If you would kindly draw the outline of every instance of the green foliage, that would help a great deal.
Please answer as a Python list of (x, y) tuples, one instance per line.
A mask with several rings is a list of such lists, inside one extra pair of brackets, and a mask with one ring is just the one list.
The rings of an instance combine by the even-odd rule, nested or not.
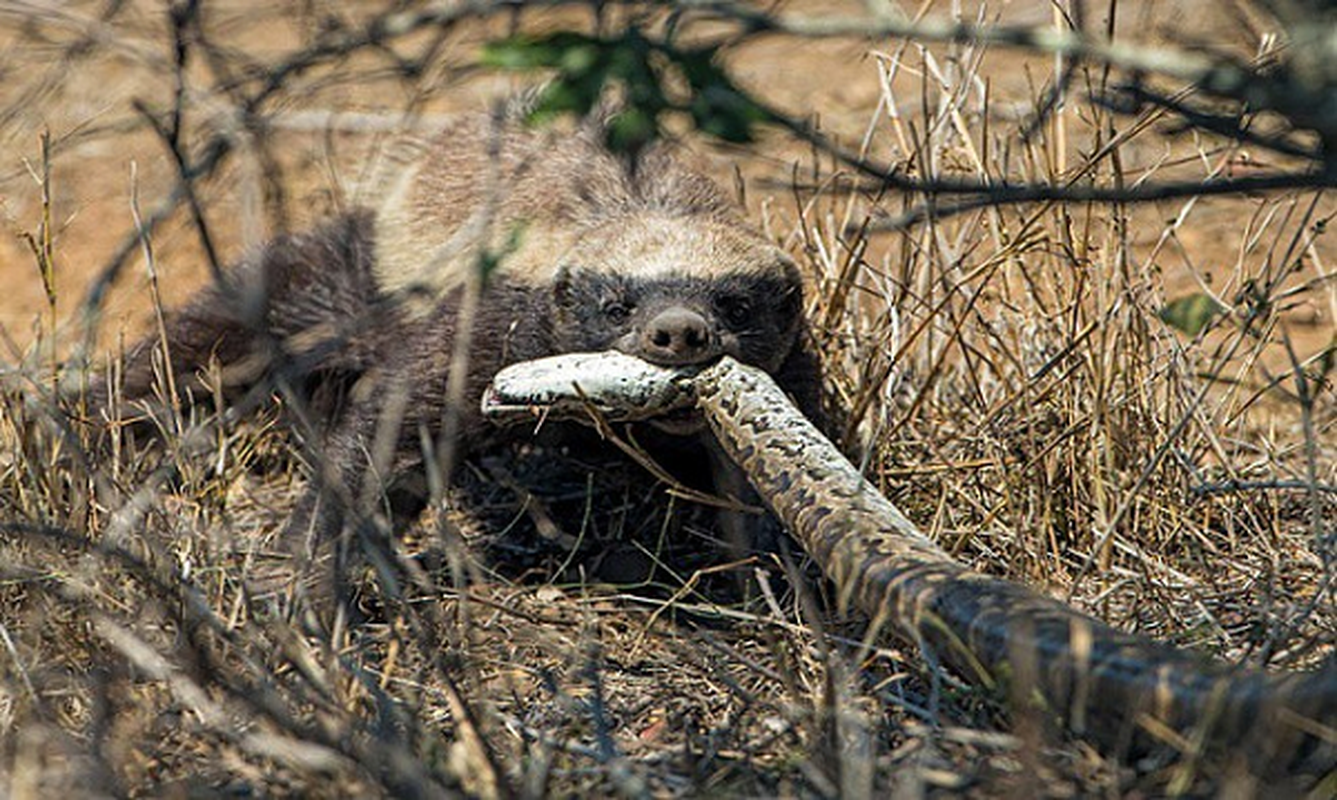
[(505, 259), (517, 252), (522, 244), (528, 226), (524, 221), (516, 223), (509, 227), (506, 233), (506, 238), (499, 249), (486, 248), (479, 254), (476, 266), (478, 270), (481, 281), (485, 284), (490, 280), (491, 276), (498, 271)]
[[(664, 41), (651, 39), (634, 26), (613, 37), (596, 37), (566, 30), (538, 37), (518, 36), (491, 42), (484, 50), (483, 63), (488, 66), (523, 71), (545, 70), (554, 73), (529, 114), (531, 122), (540, 123), (564, 114), (589, 115), (609, 89), (620, 89), (620, 103), (607, 122), (607, 142), (614, 151), (633, 155), (663, 134), (663, 117), (672, 112), (687, 113), (698, 130), (730, 142), (752, 142), (756, 125), (769, 119), (766, 111), (745, 92), (736, 86), (717, 62), (715, 48), (680, 49)], [(669, 86), (682, 87), (676, 93)]]
[(1159, 316), (1164, 322), (1190, 336), (1196, 336), (1217, 316), (1229, 310), (1206, 293), (1194, 293), (1176, 299), (1166, 304), (1159, 312)]
[(701, 49), (682, 53), (678, 63), (691, 90), (690, 112), (694, 123), (699, 130), (726, 141), (737, 143), (751, 142), (754, 138), (753, 126), (768, 120), (768, 114), (753, 99), (735, 85), (717, 63), (713, 49)]

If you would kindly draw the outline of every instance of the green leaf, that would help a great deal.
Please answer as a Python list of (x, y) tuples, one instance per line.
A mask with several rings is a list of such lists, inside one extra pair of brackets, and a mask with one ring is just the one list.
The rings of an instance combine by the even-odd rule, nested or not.
[(528, 118), (531, 123), (544, 122), (562, 114), (573, 114), (579, 116), (587, 115), (598, 100), (603, 83), (602, 74), (564, 80), (555, 80), (543, 88)]
[(767, 119), (765, 110), (734, 84), (727, 74), (716, 62), (714, 49), (704, 48), (680, 53), (677, 63), (692, 93), (689, 109), (697, 129), (724, 140), (737, 143), (749, 142), (754, 139), (753, 127)]
[(693, 93), (700, 93), (713, 86), (732, 87), (731, 81), (715, 61), (715, 48), (704, 48), (682, 52), (676, 61)]
[[(619, 86), (623, 108), (607, 122), (606, 141), (613, 150), (633, 155), (661, 135), (664, 115), (673, 112), (688, 112), (699, 130), (720, 139), (737, 143), (753, 141), (755, 125), (768, 119), (767, 111), (733, 83), (718, 62), (716, 48), (676, 49), (648, 38), (634, 26), (616, 37), (602, 38), (564, 31), (538, 36), (519, 36), (492, 42), (485, 47), (482, 62), (490, 66), (523, 70), (546, 69), (555, 72), (528, 117), (531, 123), (545, 122), (560, 115), (587, 115), (611, 86)], [(671, 97), (664, 84), (669, 70), (677, 71), (686, 87), (685, 101)]]
[(1160, 310), (1159, 316), (1164, 322), (1190, 336), (1196, 336), (1217, 316), (1226, 312), (1227, 308), (1206, 293), (1193, 293), (1176, 299), (1170, 302)]
[(578, 73), (589, 68), (598, 59), (604, 42), (581, 34), (568, 31), (562, 31), (540, 37), (521, 35), (485, 43), (480, 61), (486, 66), (518, 70), (530, 70), (544, 68), (559, 68), (564, 71)]
[(534, 40), (523, 37), (515, 37), (507, 39), (492, 41), (484, 45), (480, 59), (483, 64), (490, 67), (518, 70), (527, 70), (552, 65), (553, 53)]
[(622, 153), (635, 153), (658, 136), (659, 130), (655, 115), (647, 110), (635, 107), (629, 107), (611, 117), (608, 122), (606, 132), (606, 142), (612, 151)]
[(716, 85), (691, 100), (691, 113), (695, 124), (701, 131), (726, 141), (737, 143), (746, 143), (754, 140), (753, 127), (767, 118), (767, 114), (746, 95)]

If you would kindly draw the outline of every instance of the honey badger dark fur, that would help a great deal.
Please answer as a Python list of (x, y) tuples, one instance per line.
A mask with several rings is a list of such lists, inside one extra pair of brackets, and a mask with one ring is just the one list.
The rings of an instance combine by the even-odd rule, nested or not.
[[(225, 286), (212, 288), (169, 319), (167, 337), (177, 384), (209, 398), (199, 376), (214, 361), (229, 401), (258, 386), (266, 393), (280, 384), (303, 400), (323, 431), (323, 452), (337, 500), (325, 500), (317, 479), (290, 526), (320, 541), (342, 530), (346, 503), (375, 496), (383, 485), (365, 489), (374, 444), (383, 433), (388, 404), (402, 405), (389, 478), (423, 470), (423, 442), (436, 440), (451, 393), (448, 386), (466, 283), (485, 255), (498, 259), (479, 296), (458, 420), (457, 453), (482, 448), (496, 432), (479, 418), (479, 398), (493, 375), (506, 364), (559, 353), (617, 349), (666, 366), (705, 363), (726, 353), (772, 372), (806, 412), (816, 414), (820, 375), (806, 342), (801, 275), (785, 254), (744, 221), (739, 210), (713, 182), (683, 166), (663, 147), (651, 149), (632, 164), (602, 147), (602, 132), (590, 125), (575, 132), (537, 131), (495, 116), (480, 115), (459, 120), (428, 143), (400, 147), (388, 178), (377, 182), (377, 209), (353, 211), (308, 234), (281, 237), (230, 271)], [(152, 395), (154, 339), (131, 350), (125, 372), (125, 396), (143, 399)], [(739, 497), (748, 490), (737, 472), (709, 449), (716, 490)], [(737, 545), (743, 526), (733, 516), (725, 524)], [(670, 432), (695, 436), (699, 428), (665, 423)]]

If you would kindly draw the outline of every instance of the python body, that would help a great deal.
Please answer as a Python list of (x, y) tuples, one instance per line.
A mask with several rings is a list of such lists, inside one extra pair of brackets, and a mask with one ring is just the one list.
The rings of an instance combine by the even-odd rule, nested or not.
[(1117, 755), (1148, 750), (1169, 732), (1203, 747), (1247, 752), (1256, 775), (1284, 773), (1322, 776), (1337, 768), (1337, 661), (1311, 673), (1275, 674), (1229, 666), (1112, 627), (1014, 583), (968, 570), (935, 544), (874, 488), (796, 408), (767, 374), (727, 358), (691, 374), (655, 367), (625, 355), (607, 354), (556, 357), (514, 366), (500, 372), (484, 397), (483, 412), (499, 422), (515, 422), (536, 407), (553, 416), (578, 417), (592, 409), (627, 419), (697, 406), (727, 454), (743, 469), (752, 485), (836, 586), (842, 607), (857, 606), (876, 628), (886, 627), (928, 651), (977, 685), (1004, 690), (1015, 708), (1040, 713)]

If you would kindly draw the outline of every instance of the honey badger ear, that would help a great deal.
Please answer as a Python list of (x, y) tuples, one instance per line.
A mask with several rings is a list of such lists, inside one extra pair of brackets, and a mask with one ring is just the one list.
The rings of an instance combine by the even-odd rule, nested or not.
[(796, 320), (802, 313), (804, 302), (804, 289), (801, 282), (787, 284), (780, 294), (780, 302), (783, 312)]
[(816, 344), (806, 323), (800, 320), (793, 344), (783, 361), (773, 374), (777, 382), (793, 400), (803, 414), (825, 433), (831, 434), (822, 406), (822, 370)]
[(802, 313), (805, 298), (804, 283), (802, 274), (796, 263), (786, 255), (781, 258), (781, 270), (785, 277), (785, 286), (780, 298), (781, 307), (785, 313), (796, 318)]

